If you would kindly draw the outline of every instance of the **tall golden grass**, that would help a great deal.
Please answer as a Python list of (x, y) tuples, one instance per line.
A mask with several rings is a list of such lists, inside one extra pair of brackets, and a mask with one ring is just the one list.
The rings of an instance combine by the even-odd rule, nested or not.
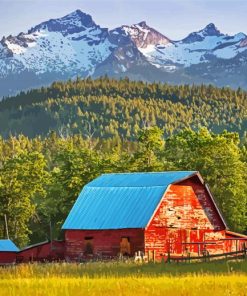
[(180, 295), (195, 296), (193, 295), (208, 296), (214, 295), (221, 296), (226, 295), (247, 296), (247, 261), (240, 262), (224, 262), (201, 264), (152, 264), (136, 265), (132, 263), (121, 263), (117, 262), (107, 263), (71, 264), (27, 264), (4, 268), (0, 268), (0, 296), (9, 296), (16, 295), (20, 296), (38, 295), (56, 296), (69, 295), (74, 296), (81, 295), (85, 296), (112, 295), (116, 296), (121, 295), (127, 296), (140, 295), (162, 295), (175, 296)]

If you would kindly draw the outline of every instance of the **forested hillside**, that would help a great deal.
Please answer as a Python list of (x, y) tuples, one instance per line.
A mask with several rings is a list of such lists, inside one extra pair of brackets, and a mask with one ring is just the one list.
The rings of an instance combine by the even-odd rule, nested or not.
[(16, 243), (22, 246), (29, 242), (33, 243), (50, 238), (50, 222), (52, 226), (53, 238), (61, 237), (60, 228), (62, 224), (84, 184), (101, 174), (107, 172), (186, 170), (198, 170), (209, 184), (218, 204), (232, 230), (247, 231), (247, 142), (245, 133), (247, 126), (247, 93), (239, 89), (235, 91), (227, 88), (218, 89), (212, 86), (173, 86), (157, 83), (131, 82), (127, 78), (119, 81), (105, 77), (95, 80), (89, 79), (54, 83), (49, 87), (30, 91), (11, 98), (5, 98), (0, 104), (0, 179), (0, 237), (6, 236), (4, 225), (4, 214), (7, 218), (10, 236)]
[(50, 131), (55, 131), (62, 136), (80, 133), (85, 138), (112, 138), (133, 140), (140, 129), (146, 126), (151, 126), (155, 125), (163, 129), (166, 137), (186, 128), (197, 130), (203, 126), (217, 133), (221, 132), (225, 129), (238, 132), (242, 138), (247, 127), (247, 93), (240, 89), (234, 90), (203, 85), (199, 86), (190, 86), (186, 85), (174, 86), (158, 83), (149, 83), (129, 81), (129, 79), (115, 80), (105, 77), (95, 80), (89, 79), (53, 83), (50, 87), (33, 90), (23, 93), (11, 98), (5, 98), (0, 104), (0, 134), (6, 139), (10, 134), (14, 135), (23, 134), (32, 138), (38, 135), (46, 136)]
[(50, 238), (50, 222), (52, 226), (52, 238), (62, 237), (60, 228), (83, 186), (88, 182), (102, 173), (113, 172), (184, 170), (199, 170), (205, 181), (209, 184), (218, 205), (232, 230), (247, 232), (247, 145), (240, 142), (238, 133), (224, 132), (217, 135), (204, 128), (197, 132), (190, 130), (185, 130), (166, 139), (163, 136), (163, 130), (156, 127), (151, 127), (142, 130), (136, 135), (137, 141), (110, 139), (101, 140), (92, 138), (85, 139), (79, 134), (60, 137), (54, 132), (42, 139), (38, 137), (30, 139), (22, 135), (16, 137), (12, 136), (5, 140), (0, 140), (0, 237), (6, 237), (4, 225), (4, 214), (7, 218), (10, 237), (20, 246), (45, 240)]

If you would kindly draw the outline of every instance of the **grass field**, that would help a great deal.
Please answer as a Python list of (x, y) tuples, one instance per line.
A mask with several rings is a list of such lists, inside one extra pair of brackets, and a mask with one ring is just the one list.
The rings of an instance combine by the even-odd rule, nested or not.
[(189, 295), (205, 295), (209, 296), (214, 295), (234, 295), (247, 296), (247, 261), (231, 262), (223, 262), (212, 263), (168, 264), (152, 264), (138, 265), (131, 263), (123, 263), (119, 262), (107, 263), (69, 264), (38, 264), (22, 265), (5, 268), (0, 268), (0, 295), (6, 296), (17, 295), (23, 296), (32, 295), (60, 295), (84, 295), (107, 295), (111, 296), (126, 295)]

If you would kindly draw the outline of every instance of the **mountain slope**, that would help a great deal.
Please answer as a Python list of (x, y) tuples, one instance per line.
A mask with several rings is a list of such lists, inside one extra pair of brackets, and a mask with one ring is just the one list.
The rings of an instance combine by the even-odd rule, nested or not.
[(221, 86), (228, 85), (234, 87), (240, 87), (247, 88), (246, 70), (247, 64), (247, 36), (242, 33), (231, 36), (221, 33), (214, 24), (210, 24), (201, 30), (190, 34), (185, 38), (179, 41), (174, 41), (147, 25), (145, 21), (130, 26), (124, 25), (112, 30), (102, 28), (94, 22), (91, 16), (77, 10), (59, 19), (52, 19), (33, 27), (26, 33), (21, 33), (16, 36), (3, 37), (0, 43), (0, 96), (13, 94), (20, 90), (46, 85), (57, 80), (65, 80), (69, 78), (108, 75), (114, 77), (122, 77), (127, 76), (133, 79), (139, 79), (147, 81), (160, 81), (172, 83), (210, 83)]

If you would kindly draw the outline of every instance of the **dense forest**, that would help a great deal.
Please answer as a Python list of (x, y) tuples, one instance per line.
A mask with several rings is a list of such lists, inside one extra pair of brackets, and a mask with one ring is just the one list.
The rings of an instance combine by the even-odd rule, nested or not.
[(239, 134), (225, 131), (219, 134), (212, 133), (206, 128), (202, 128), (198, 131), (186, 129), (164, 139), (164, 131), (156, 126), (143, 128), (135, 135), (136, 141), (123, 140), (115, 138), (104, 139), (90, 138), (85, 139), (82, 134), (59, 136), (56, 132), (52, 132), (46, 137), (36, 137), (31, 139), (23, 135), (15, 136), (0, 140), (0, 237), (6, 237), (6, 231), (4, 221), (4, 214), (7, 218), (10, 237), (20, 246), (45, 240), (51, 238), (62, 238), (61, 226), (83, 186), (85, 184), (102, 173), (113, 172), (187, 170), (199, 170), (205, 180), (209, 184), (218, 205), (231, 229), (243, 232), (247, 232), (247, 145), (240, 142)]
[(104, 77), (96, 80), (89, 79), (54, 83), (49, 87), (23, 92), (14, 97), (2, 99), (0, 106), (0, 237), (6, 237), (4, 217), (7, 217), (10, 237), (20, 246), (48, 239), (63, 237), (60, 229), (62, 224), (84, 184), (103, 173), (114, 172), (184, 170), (198, 170), (209, 185), (215, 197), (217, 203), (231, 229), (243, 232), (247, 232), (247, 140), (246, 136), (247, 122), (247, 93), (240, 89), (234, 90), (209, 86), (190, 86), (186, 85), (174, 86), (158, 83), (135, 82), (128, 79), (116, 80)]
[(206, 127), (213, 132), (220, 133), (224, 130), (238, 132), (242, 139), (247, 128), (247, 93), (240, 89), (234, 90), (227, 88), (217, 88), (210, 85), (192, 86), (186, 85), (174, 86), (158, 83), (149, 83), (132, 81), (128, 79), (116, 80), (105, 77), (94, 80), (90, 78), (83, 80), (79, 79), (53, 83), (50, 87), (23, 92), (14, 97), (3, 99), (0, 103), (0, 133), (4, 139), (12, 135), (22, 134), (32, 138), (40, 135), (44, 137), (51, 131), (55, 131), (61, 136), (80, 134), (85, 138), (113, 138), (134, 140), (139, 130), (147, 126), (157, 126), (163, 129), (165, 136), (170, 136), (186, 128), (190, 128), (196, 131), (202, 127)]

